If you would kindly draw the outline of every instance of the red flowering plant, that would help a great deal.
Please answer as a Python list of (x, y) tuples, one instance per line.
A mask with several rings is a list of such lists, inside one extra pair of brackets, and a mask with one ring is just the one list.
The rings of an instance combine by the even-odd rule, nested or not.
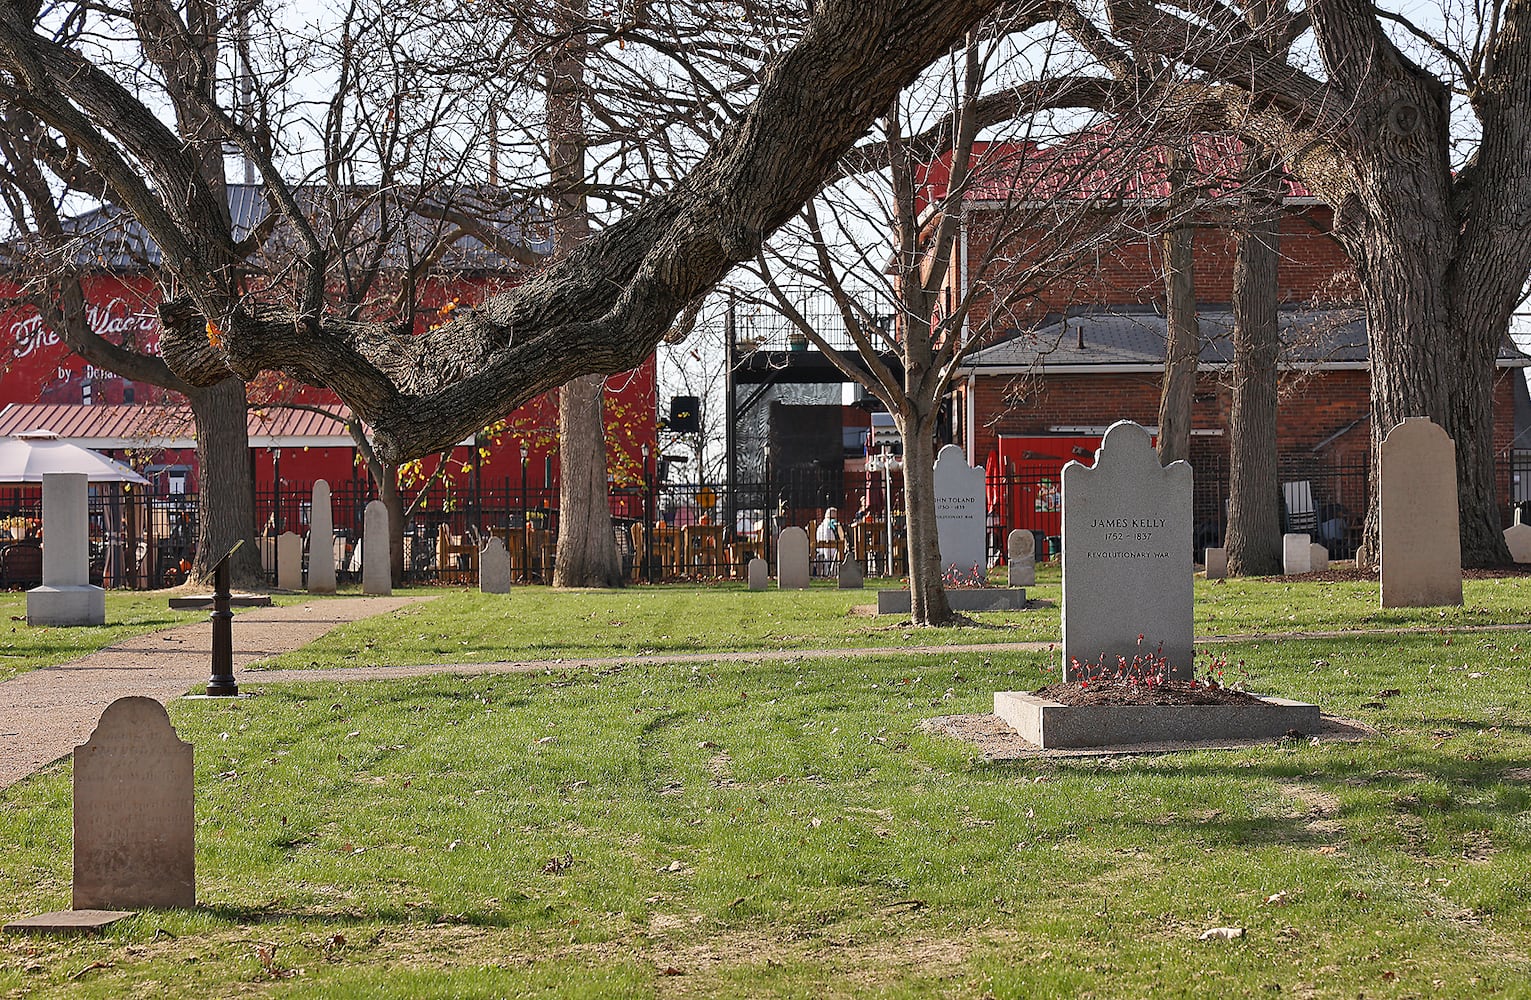
[(946, 569), (942, 576), (943, 587), (948, 590), (957, 589), (978, 589), (988, 587), (987, 575), (981, 565), (975, 563), (969, 570), (961, 570), (954, 563)]
[[(1118, 655), (1114, 666), (1108, 665), (1104, 653), (1096, 663), (1083, 662), (1077, 657), (1071, 657), (1071, 670), (1080, 688), (1119, 686), (1124, 688), (1149, 690), (1164, 686), (1172, 680), (1162, 642), (1152, 653), (1144, 649), (1145, 636), (1141, 633), (1138, 637), (1138, 650), (1130, 660), (1126, 656)], [(1226, 656), (1207, 652), (1207, 661), (1199, 673), (1193, 666), (1192, 676), (1183, 682), (1187, 688), (1242, 690), (1242, 679), (1232, 683), (1224, 681), (1228, 664)], [(1247, 672), (1243, 670), (1244, 663), (1241, 659), (1237, 664), (1242, 676), (1247, 678)]]

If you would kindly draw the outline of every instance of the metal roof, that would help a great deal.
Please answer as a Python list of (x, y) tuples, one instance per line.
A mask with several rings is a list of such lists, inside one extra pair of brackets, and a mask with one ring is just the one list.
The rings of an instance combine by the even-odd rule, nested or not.
[[(50, 430), (63, 440), (93, 449), (195, 448), (194, 421), (189, 406), (114, 406), (12, 403), (0, 411), (0, 436), (12, 436), (34, 430)], [(350, 411), (342, 404), (325, 404), (318, 407), (323, 413), (274, 406), (249, 410), (247, 426), (251, 447), (352, 447), (354, 443), (343, 424)]]
[[(1150, 372), (1163, 370), (1166, 338), (1166, 318), (1149, 306), (1082, 308), (1050, 319), (1032, 331), (1014, 331), (1004, 340), (973, 354), (961, 368), (967, 374), (1063, 373), (1097, 371)], [(1282, 367), (1327, 370), (1370, 368), (1365, 318), (1359, 309), (1291, 309), (1278, 312), (1278, 327), (1282, 346), (1278, 362)], [(1197, 312), (1201, 341), (1198, 364), (1209, 369), (1233, 364), (1233, 316), (1229, 307), (1200, 307)], [(1531, 367), (1531, 359), (1507, 339), (1500, 348), (1498, 367)]]

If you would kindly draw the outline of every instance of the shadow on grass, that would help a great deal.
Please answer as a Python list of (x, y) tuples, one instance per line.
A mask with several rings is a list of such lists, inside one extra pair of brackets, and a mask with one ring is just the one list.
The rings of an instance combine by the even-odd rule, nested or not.
[(509, 907), (503, 911), (491, 913), (472, 911), (449, 913), (423, 907), (405, 908), (386, 906), (328, 911), (269, 906), (221, 904), (199, 905), (194, 911), (234, 925), (250, 926), (292, 923), (317, 923), (327, 925), (352, 926), (376, 924), (434, 926), (469, 926), (485, 928), (507, 928), (525, 925), (528, 917), (526, 910), (535, 904), (528, 898), (522, 906)]

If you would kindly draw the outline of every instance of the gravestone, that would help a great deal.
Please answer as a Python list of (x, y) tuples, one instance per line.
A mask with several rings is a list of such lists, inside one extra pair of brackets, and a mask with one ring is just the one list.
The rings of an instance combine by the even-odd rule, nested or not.
[(1192, 469), (1184, 460), (1161, 467), (1147, 431), (1135, 423), (1121, 420), (1107, 430), (1093, 468), (1071, 461), (1062, 470), (1063, 492), (1063, 638), (1062, 661), (1065, 680), (1073, 680), (1101, 661), (1114, 666), (1118, 656), (1153, 655), (1162, 651), (1170, 678), (1188, 678), (1193, 668), (1193, 604)]
[(937, 540), (943, 575), (952, 574), (964, 579), (984, 578), (987, 568), (986, 545), (985, 470), (968, 465), (961, 447), (947, 444), (939, 452), (934, 468), (934, 485)]
[(1227, 550), (1223, 547), (1208, 547), (1204, 553), (1205, 577), (1209, 580), (1219, 580), (1227, 578)]
[(303, 557), (303, 537), (290, 531), (281, 534), (276, 540), (276, 573), (278, 589), (295, 591), (303, 589), (302, 563)]
[(1007, 539), (1008, 586), (1013, 587), (1035, 586), (1035, 536), (1029, 530), (1015, 529), (1010, 532)]
[(782, 529), (778, 536), (777, 567), (778, 588), (783, 589), (806, 589), (809, 585), (810, 573), (810, 545), (807, 533), (802, 527), (787, 527)]
[(88, 476), (83, 473), (43, 473), (43, 516), (42, 585), (27, 591), (27, 620), (30, 625), (51, 626), (80, 626), (105, 624), (104, 589), (89, 584)]
[(1283, 574), (1288, 575), (1298, 575), (1312, 572), (1311, 553), (1311, 537), (1305, 533), (1285, 533), (1283, 537)]
[(769, 567), (765, 560), (757, 556), (751, 558), (747, 566), (748, 586), (751, 591), (762, 591), (768, 588), (769, 580)]
[(193, 747), (179, 739), (162, 705), (148, 697), (124, 697), (107, 706), (89, 740), (74, 750), (74, 861), (73, 908), (110, 910), (146, 907), (191, 907), (195, 905)]
[(1531, 527), (1522, 522), (1522, 513), (1521, 508), (1517, 506), (1514, 511), (1514, 522), (1511, 527), (1504, 531), (1505, 542), (1512, 556), (1513, 561), (1517, 563), (1531, 563)]
[(321, 594), (335, 593), (337, 587), (334, 548), (333, 518), (330, 486), (323, 479), (316, 481), (313, 488), (309, 540), (308, 589), (310, 593)]
[(852, 558), (846, 558), (840, 564), (837, 571), (837, 581), (838, 589), (862, 589), (864, 585), (864, 576), (860, 567)]
[(504, 539), (491, 536), (479, 553), (479, 582), (481, 593), (506, 594), (510, 592), (512, 572), (508, 549)]
[(1327, 572), (1329, 564), (1329, 553), (1326, 547), (1318, 543), (1310, 543), (1310, 572)]
[(1380, 448), (1379, 501), (1380, 529), (1381, 607), (1400, 607), (1459, 605), (1463, 604), (1455, 445), (1443, 429), (1424, 417), (1410, 417), (1391, 429)]
[(379, 500), (372, 500), (365, 507), (362, 567), (362, 587), (364, 595), (391, 596), (391, 573), (389, 554), (388, 515), (384, 504)]

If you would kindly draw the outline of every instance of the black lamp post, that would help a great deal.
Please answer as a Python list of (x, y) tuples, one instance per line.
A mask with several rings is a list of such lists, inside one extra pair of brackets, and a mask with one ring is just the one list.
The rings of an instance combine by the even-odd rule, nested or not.
[(206, 687), (206, 695), (211, 697), (224, 696), (238, 696), (239, 690), (233, 674), (232, 655), (232, 618), (229, 567), (230, 557), (244, 544), (242, 539), (234, 545), (216, 565), (214, 571), (214, 608), (210, 615), (212, 631), (211, 674)]

